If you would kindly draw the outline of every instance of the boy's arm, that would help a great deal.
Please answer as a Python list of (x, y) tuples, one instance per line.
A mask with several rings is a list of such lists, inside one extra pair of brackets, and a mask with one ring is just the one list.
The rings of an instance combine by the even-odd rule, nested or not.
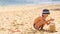
[(51, 23), (48, 19), (48, 21), (46, 21), (46, 24), (49, 25)]
[(54, 21), (54, 19), (49, 19), (51, 20), (46, 21), (46, 24), (48, 25), (52, 22), (50, 21)]

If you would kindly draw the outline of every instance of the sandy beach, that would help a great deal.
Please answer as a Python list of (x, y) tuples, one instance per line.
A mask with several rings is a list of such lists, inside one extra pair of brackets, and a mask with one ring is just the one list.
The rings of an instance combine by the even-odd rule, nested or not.
[[(32, 6), (0, 6), (0, 34), (60, 34), (60, 5), (34, 5)], [(55, 19), (54, 21), (56, 28), (56, 29), (58, 32), (51, 33), (47, 32), (42, 32), (35, 30), (35, 28), (33, 26), (35, 18), (37, 18), (37, 17), (42, 15), (42, 10), (44, 9), (49, 9), (51, 14), (48, 16), (48, 19), (51, 17)], [(48, 27), (47, 25), (43, 28), (48, 29), (49, 29), (49, 25)]]

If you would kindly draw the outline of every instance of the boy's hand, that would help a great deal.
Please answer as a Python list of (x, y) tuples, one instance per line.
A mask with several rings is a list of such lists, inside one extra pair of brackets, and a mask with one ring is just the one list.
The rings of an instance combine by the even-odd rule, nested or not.
[(54, 19), (50, 19), (49, 21), (54, 21)]
[(51, 22), (52, 21), (54, 21), (54, 19), (51, 19), (46, 22), (48, 26)]

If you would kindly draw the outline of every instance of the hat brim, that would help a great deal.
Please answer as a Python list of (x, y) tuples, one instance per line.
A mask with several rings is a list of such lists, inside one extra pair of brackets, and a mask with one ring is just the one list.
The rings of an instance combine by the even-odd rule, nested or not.
[(41, 13), (44, 14), (51, 14), (49, 13)]

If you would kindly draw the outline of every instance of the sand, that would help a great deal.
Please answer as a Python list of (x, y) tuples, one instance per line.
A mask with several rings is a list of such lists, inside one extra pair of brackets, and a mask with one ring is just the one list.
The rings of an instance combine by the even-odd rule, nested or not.
[[(34, 5), (32, 6), (0, 6), (0, 34), (60, 34), (60, 10), (56, 10), (56, 9), (60, 9), (60, 5)], [(55, 19), (54, 21), (56, 28), (56, 29), (58, 32), (51, 33), (47, 32), (42, 32), (44, 31), (40, 32), (42, 31), (37, 31), (33, 26), (35, 18), (37, 18), (37, 17), (42, 15), (42, 10), (44, 9), (49, 9), (51, 14), (49, 15), (50, 19), (51, 17)], [(47, 25), (43, 28), (48, 29), (49, 29), (49, 25), (48, 27)]]

